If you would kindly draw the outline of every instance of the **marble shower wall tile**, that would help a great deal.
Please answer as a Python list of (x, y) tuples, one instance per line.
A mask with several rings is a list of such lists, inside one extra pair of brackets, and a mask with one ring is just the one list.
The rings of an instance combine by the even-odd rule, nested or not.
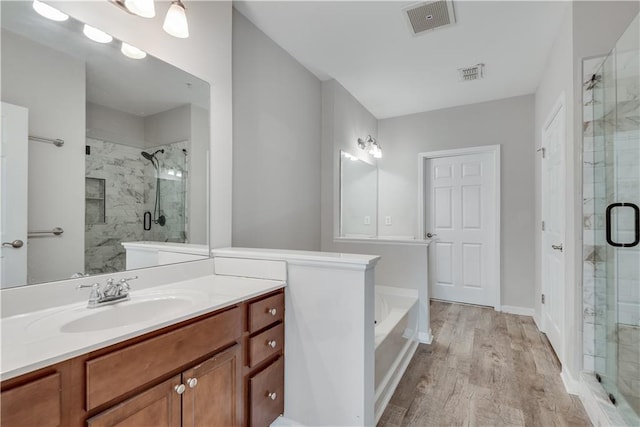
[[(92, 223), (89, 217), (85, 225), (85, 273), (94, 274), (115, 272), (125, 270), (125, 251), (121, 244), (122, 241), (143, 240), (142, 225), (144, 174), (144, 163), (138, 148), (87, 138), (87, 144), (90, 148), (90, 155), (86, 155), (86, 177), (104, 179), (105, 210), (104, 223)], [(95, 188), (88, 188), (87, 197), (94, 196)]]

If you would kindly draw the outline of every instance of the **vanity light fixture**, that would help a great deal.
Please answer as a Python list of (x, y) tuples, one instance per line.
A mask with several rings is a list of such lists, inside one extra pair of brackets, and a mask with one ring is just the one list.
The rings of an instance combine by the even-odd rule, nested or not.
[(122, 54), (130, 58), (135, 59), (141, 59), (145, 58), (147, 54), (143, 51), (135, 47), (124, 42), (122, 42), (121, 50)]
[[(163, 23), (163, 29), (170, 35), (179, 38), (188, 38), (189, 34), (188, 23), (186, 15), (186, 8), (182, 0), (172, 0)], [(155, 17), (155, 0), (108, 0), (113, 4), (124, 10), (128, 13), (137, 15), (146, 18), (151, 18)]]
[(378, 159), (382, 157), (382, 151), (380, 145), (375, 138), (369, 135), (364, 139), (358, 137), (358, 147), (366, 151), (375, 158)]
[(124, 3), (125, 7), (132, 13), (145, 18), (151, 18), (155, 17), (155, 7), (154, 0), (125, 0)]
[(113, 40), (112, 36), (94, 27), (85, 24), (83, 29), (83, 33), (90, 39), (96, 42), (101, 43), (109, 43)]
[(42, 16), (51, 20), (58, 21), (66, 21), (69, 17), (68, 15), (63, 13), (57, 9), (53, 7), (38, 0), (34, 0), (32, 6), (35, 11)]
[(171, 3), (164, 21), (163, 28), (167, 33), (175, 37), (182, 38), (188, 38), (189, 36), (188, 24), (184, 5), (181, 0), (176, 0)]
[(350, 159), (352, 161), (358, 161), (358, 159), (357, 157), (352, 155), (348, 153), (343, 151), (342, 154), (345, 158)]

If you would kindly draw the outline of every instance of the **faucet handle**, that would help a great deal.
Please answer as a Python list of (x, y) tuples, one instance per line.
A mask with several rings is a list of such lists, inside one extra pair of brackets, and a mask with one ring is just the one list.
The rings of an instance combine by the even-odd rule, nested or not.
[(96, 303), (103, 297), (103, 294), (100, 288), (100, 283), (97, 283), (97, 282), (90, 285), (85, 285), (81, 284), (76, 287), (76, 289), (87, 288), (92, 288), (91, 292), (89, 296), (89, 304)]
[(128, 293), (130, 289), (130, 285), (129, 285), (128, 281), (137, 279), (138, 277), (139, 276), (135, 276), (133, 277), (120, 279), (119, 284), (120, 289), (120, 293)]

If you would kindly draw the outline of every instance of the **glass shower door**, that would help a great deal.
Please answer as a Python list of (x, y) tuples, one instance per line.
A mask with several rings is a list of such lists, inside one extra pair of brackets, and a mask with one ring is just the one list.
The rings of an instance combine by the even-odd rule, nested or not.
[(640, 23), (637, 17), (604, 62), (596, 78), (597, 82), (594, 88), (594, 141), (602, 147), (604, 156), (604, 166), (601, 171), (594, 171), (595, 192), (602, 196), (596, 206), (596, 212), (600, 213), (603, 226), (596, 229), (595, 241), (600, 249), (600, 269), (596, 268), (596, 290), (603, 298), (596, 300), (596, 370), (605, 389), (625, 420), (631, 425), (640, 425), (640, 207)]

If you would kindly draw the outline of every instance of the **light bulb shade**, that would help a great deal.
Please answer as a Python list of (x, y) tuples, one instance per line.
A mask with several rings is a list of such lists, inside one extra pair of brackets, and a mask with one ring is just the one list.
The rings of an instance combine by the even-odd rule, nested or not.
[(155, 7), (154, 0), (125, 0), (124, 4), (127, 9), (131, 12), (139, 16), (146, 18), (151, 18), (155, 17)]
[(130, 58), (135, 59), (141, 59), (145, 58), (147, 54), (143, 51), (135, 47), (124, 42), (122, 42), (121, 50), (122, 54)]
[(34, 0), (32, 6), (35, 11), (42, 16), (49, 19), (56, 21), (66, 21), (69, 17), (69, 16), (54, 8), (38, 0)]
[(83, 33), (90, 39), (96, 42), (101, 43), (109, 43), (113, 40), (112, 36), (98, 29), (91, 26), (85, 24), (83, 29)]
[(179, 1), (174, 1), (171, 5), (164, 20), (163, 29), (169, 34), (175, 37), (181, 38), (185, 38), (189, 37), (188, 25), (184, 5)]

